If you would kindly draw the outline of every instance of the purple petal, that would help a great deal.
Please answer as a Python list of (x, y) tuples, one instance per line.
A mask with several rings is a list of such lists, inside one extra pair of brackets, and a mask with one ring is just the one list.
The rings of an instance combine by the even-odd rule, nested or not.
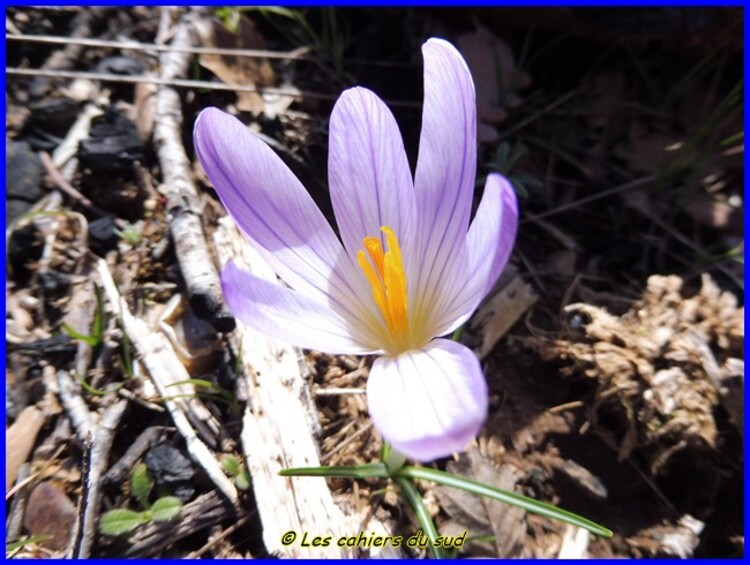
[(221, 273), (221, 283), (225, 299), (231, 312), (246, 325), (264, 334), (300, 347), (341, 354), (362, 354), (374, 352), (378, 347), (369, 347), (365, 344), (372, 340), (367, 328), (354, 325), (325, 306), (312, 299), (287, 288), (268, 282), (238, 268), (234, 263), (229, 262)]
[(518, 225), (518, 209), (516, 195), (509, 181), (499, 174), (493, 173), (487, 177), (483, 196), (474, 219), (466, 236), (467, 272), (462, 279), (466, 282), (457, 294), (440, 304), (448, 304), (448, 308), (437, 310), (437, 317), (435, 335), (444, 335), (456, 329), (468, 319), (484, 297), (491, 289), (507, 263), (514, 244)]
[(402, 245), (411, 238), (406, 232), (414, 226), (415, 201), (413, 183), (401, 135), (392, 113), (376, 95), (367, 89), (357, 87), (346, 90), (339, 98), (330, 117), (328, 170), (332, 203), (345, 247), (353, 255), (363, 247), (363, 237), (381, 235), (380, 226), (389, 225), (400, 239)]
[(476, 170), (476, 100), (473, 82), (467, 65), (457, 50), (444, 40), (431, 39), (423, 45), (424, 67), (424, 87), (425, 93), (419, 153), (415, 176), (415, 190), (417, 199), (419, 256), (420, 260), (418, 287), (428, 305), (433, 302), (437, 290), (434, 286), (435, 281), (453, 278), (456, 273), (444, 273), (453, 263), (450, 259), (459, 254), (469, 222)]
[(383, 436), (398, 451), (410, 458), (425, 462), (463, 450), (471, 439), (477, 435), (487, 415), (488, 403), (487, 386), (478, 360), (474, 353), (463, 345), (444, 339), (436, 339), (420, 350), (412, 350), (395, 357), (382, 357), (376, 360), (370, 373), (367, 389), (369, 411), (375, 426)]
[(467, 244), (471, 277), (485, 280), (479, 301), (490, 291), (507, 263), (514, 245), (518, 226), (518, 205), (516, 195), (509, 181), (500, 174), (492, 173), (487, 178), (483, 196), (467, 235)]
[(268, 258), (277, 274), (296, 290), (319, 299), (329, 294), (329, 281), (343, 250), (332, 229), (319, 209), (300, 182), (269, 146), (234, 117), (215, 108), (208, 108), (200, 114), (195, 124), (194, 139), (197, 154), (219, 197), (229, 213), (255, 244), (268, 252), (263, 256)]

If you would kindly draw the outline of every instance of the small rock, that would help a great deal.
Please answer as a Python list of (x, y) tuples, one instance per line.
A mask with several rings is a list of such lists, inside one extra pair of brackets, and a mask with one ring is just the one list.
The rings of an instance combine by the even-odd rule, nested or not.
[(33, 203), (37, 201), (45, 194), (41, 186), (43, 167), (38, 155), (33, 152), (29, 144), (24, 141), (8, 141), (6, 155), (6, 196), (7, 200), (18, 199)]
[(80, 102), (64, 97), (57, 97), (53, 98), (45, 98), (30, 105), (31, 114), (28, 124), (28, 129), (23, 134), (35, 150), (53, 151), (67, 134), (70, 128), (77, 119), (81, 106)]
[(195, 490), (193, 486), (193, 480), (195, 472), (189, 459), (184, 456), (179, 450), (165, 443), (161, 443), (151, 448), (145, 456), (144, 461), (150, 473), (157, 485), (164, 488), (185, 503), (193, 497)]
[(115, 248), (119, 238), (115, 231), (116, 227), (113, 218), (106, 216), (89, 223), (88, 227), (89, 243), (92, 251), (102, 257), (108, 251)]
[(65, 550), (69, 543), (73, 527), (77, 518), (76, 508), (67, 495), (49, 482), (41, 482), (34, 488), (29, 497), (24, 518), (24, 526), (33, 536), (52, 536), (39, 542), (42, 545), (56, 551)]
[(105, 115), (97, 119), (92, 126), (89, 139), (81, 141), (78, 154), (82, 163), (93, 171), (101, 173), (125, 172), (132, 171), (133, 161), (142, 161), (144, 157), (144, 147), (133, 123), (120, 112), (112, 107), (109, 107)]
[(30, 276), (30, 271), (27, 265), (36, 261), (40, 258), (43, 251), (43, 239), (41, 235), (33, 224), (29, 224), (13, 231), (8, 241), (7, 252), (13, 278), (17, 284), (22, 286), (26, 284)]

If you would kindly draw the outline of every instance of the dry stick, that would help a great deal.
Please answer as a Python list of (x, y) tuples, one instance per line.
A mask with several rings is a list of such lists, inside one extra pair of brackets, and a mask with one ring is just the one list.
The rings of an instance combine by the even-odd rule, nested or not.
[(171, 52), (191, 54), (223, 55), (236, 57), (261, 58), (291, 60), (306, 59), (306, 53), (310, 51), (308, 47), (303, 47), (287, 52), (272, 51), (268, 50), (205, 47), (197, 47), (190, 45), (174, 45), (150, 44), (133, 41), (117, 41), (86, 38), (78, 38), (72, 39), (67, 37), (13, 34), (6, 34), (6, 40), (38, 43), (57, 44), (72, 44), (91, 47), (99, 47), (140, 51)]
[[(220, 55), (231, 57), (239, 57), (290, 60), (315, 60), (314, 56), (309, 55), (310, 47), (304, 46), (287, 52), (266, 50), (210, 47), (191, 47), (143, 43), (131, 40), (114, 41), (88, 38), (84, 39), (53, 36), (24, 35), (15, 31), (11, 34), (6, 34), (6, 40), (28, 42), (54, 44), (74, 44), (92, 47), (101, 47), (135, 51), (152, 52), (171, 51), (195, 54)], [(405, 62), (364, 59), (350, 59), (346, 58), (344, 63), (379, 67), (400, 68), (417, 68), (414, 64)], [(6, 19), (6, 29), (8, 23)]]
[[(20, 493), (14, 498), (10, 505), (10, 509), (6, 525), (6, 542), (16, 540), (21, 534), (23, 527), (23, 520), (25, 512), (27, 500), (30, 493), (29, 489), (23, 489), (22, 485), (28, 484), (36, 475), (30, 475), (30, 463), (24, 463), (18, 470), (16, 485), (12, 490)], [(9, 498), (10, 492), (6, 496), (6, 505)]]
[(247, 522), (250, 516), (251, 515), (247, 514), (210, 540), (203, 546), (199, 549), (188, 554), (185, 558), (188, 559), (196, 559), (214, 547), (215, 545), (224, 540)]
[[(217, 272), (208, 249), (201, 222), (202, 208), (198, 193), (192, 181), (191, 167), (182, 144), (182, 109), (179, 95), (172, 87), (163, 87), (157, 94), (154, 136), (164, 182), (168, 189), (167, 204), (171, 218), (170, 228), (176, 254), (187, 289), (190, 303), (197, 316), (210, 321), (218, 331), (231, 331), (235, 326), (234, 320), (224, 304)], [(162, 78), (170, 80), (188, 73), (190, 58), (185, 53), (165, 52), (160, 57), (161, 72)], [(173, 40), (174, 46), (190, 46), (193, 41), (192, 27), (188, 18), (183, 18), (178, 25)]]
[(219, 523), (236, 515), (236, 509), (228, 505), (214, 490), (213, 491), (197, 498), (182, 508), (178, 522), (153, 522), (144, 527), (137, 530), (128, 540), (128, 545), (124, 552), (125, 557), (138, 557), (155, 556), (159, 551), (183, 538), (194, 535), (199, 531)]
[[(63, 174), (65, 180), (72, 179), (74, 172), (77, 167), (77, 159), (75, 159), (81, 141), (89, 137), (93, 119), (102, 115), (105, 113), (93, 103), (89, 102), (79, 114), (75, 123), (71, 126), (62, 142), (58, 145), (52, 153), (52, 162), (56, 168), (65, 168), (65, 172), (69, 175)], [(65, 167), (70, 160), (76, 160), (72, 167)]]
[(122, 327), (133, 345), (159, 393), (163, 397), (167, 408), (179, 432), (185, 441), (188, 452), (196, 463), (200, 465), (214, 483), (233, 505), (238, 505), (238, 495), (235, 487), (225, 474), (217, 460), (205, 444), (199, 439), (184, 410), (203, 404), (195, 403), (191, 405), (169, 397), (175, 392), (166, 386), (171, 383), (189, 380), (190, 376), (178, 358), (167, 338), (163, 334), (151, 332), (145, 323), (132, 315), (124, 301), (120, 296), (106, 262), (100, 259), (97, 264), (99, 275), (109, 302), (120, 316)]
[(72, 380), (68, 372), (58, 369), (57, 374), (58, 395), (64, 408), (74, 427), (79, 440), (85, 442), (92, 429), (92, 415), (81, 395), (80, 386)]
[(123, 456), (108, 470), (102, 480), (104, 484), (118, 483), (124, 480), (137, 461), (149, 448), (162, 438), (168, 428), (161, 426), (152, 426), (143, 431), (127, 450)]
[(82, 541), (83, 533), (83, 525), (90, 484), (88, 480), (91, 462), (91, 455), (93, 440), (93, 433), (89, 433), (83, 445), (82, 470), (81, 469), (82, 481), (82, 487), (77, 506), (77, 518), (70, 533), (69, 543), (65, 553), (65, 558), (73, 558), (77, 553)]
[[(263, 529), (263, 541), (268, 552), (284, 557), (343, 557), (355, 555), (352, 548), (330, 547), (326, 548), (302, 547), (296, 544), (285, 546), (280, 537), (287, 531), (329, 532), (338, 535), (351, 535), (363, 530), (361, 516), (351, 509), (344, 510), (336, 505), (325, 479), (321, 477), (281, 477), (278, 473), (283, 468), (321, 465), (317, 444), (313, 436), (304, 390), (306, 384), (300, 372), (297, 349), (270, 339), (239, 323), (237, 330), (229, 336), (229, 341), (237, 355), (247, 376), (251, 401), (243, 417), (242, 444)], [(221, 265), (231, 260), (267, 281), (277, 283), (276, 276), (259, 254), (248, 245), (229, 217), (222, 217), (214, 234), (214, 247)], [(390, 527), (373, 518), (367, 525), (367, 531), (388, 535)], [(373, 554), (384, 549), (370, 549)]]
[(90, 463), (87, 481), (88, 485), (81, 531), (81, 541), (77, 551), (76, 558), (84, 559), (89, 557), (92, 549), (96, 532), (96, 525), (101, 497), (102, 478), (104, 475), (115, 434), (120, 421), (127, 405), (127, 400), (120, 400), (105, 410), (94, 432), (93, 441), (90, 457)]
[[(133, 84), (142, 83), (162, 85), (160, 86), (239, 92), (256, 92), (273, 95), (325, 100), (335, 100), (339, 98), (339, 94), (333, 94), (310, 91), (294, 90), (272, 87), (251, 86), (244, 84), (228, 84), (216, 82), (186, 79), (157, 77), (146, 75), (132, 76), (104, 73), (77, 71), (49, 71), (41, 69), (29, 69), (13, 67), (6, 67), (6, 76), (29, 76), (33, 77), (44, 76), (56, 78), (76, 79)], [(413, 101), (384, 99), (388, 106), (406, 108), (421, 109), (422, 103)]]
[(370, 422), (350, 436), (339, 444), (322, 458), (324, 462), (329, 461), (333, 456), (360, 436), (372, 429), (373, 425), (372, 422)]
[(366, 394), (366, 389), (356, 388), (326, 388), (316, 390), (314, 394), (316, 397), (321, 396), (335, 396), (355, 394)]

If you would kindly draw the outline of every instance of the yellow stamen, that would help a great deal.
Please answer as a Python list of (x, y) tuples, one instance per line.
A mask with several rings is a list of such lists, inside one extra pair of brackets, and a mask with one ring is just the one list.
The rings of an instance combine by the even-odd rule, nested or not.
[(360, 250), (357, 255), (359, 265), (371, 286), (375, 302), (388, 328), (390, 335), (396, 343), (402, 345), (406, 343), (408, 336), (408, 315), (406, 279), (398, 237), (388, 225), (380, 228), (385, 235), (388, 250), (384, 253), (380, 239), (376, 237), (367, 237), (363, 238), (363, 244), (372, 262), (368, 262), (364, 251)]
[(373, 267), (367, 260), (364, 253), (361, 249), (357, 255), (358, 262), (372, 288), (374, 299), (380, 311), (384, 313), (387, 309), (387, 300), (385, 291), (376, 272)]
[(384, 254), (380, 239), (376, 237), (365, 237), (363, 241), (365, 248), (373, 262), (381, 279), (384, 277)]

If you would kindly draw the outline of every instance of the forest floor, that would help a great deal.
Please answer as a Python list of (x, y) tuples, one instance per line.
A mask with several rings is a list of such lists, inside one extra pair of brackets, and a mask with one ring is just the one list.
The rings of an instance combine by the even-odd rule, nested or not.
[[(305, 479), (278, 478), (273, 464), (298, 457), (309, 441), (307, 460), (340, 466), (378, 461), (381, 441), (369, 418), (364, 390), (371, 359), (292, 350), (293, 363), (232, 319), (222, 304), (216, 274), (229, 257), (245, 253), (193, 150), (191, 132), (200, 109), (213, 105), (237, 115), (277, 151), (333, 221), (326, 183), (328, 115), (341, 90), (356, 84), (370, 87), (389, 105), (399, 123), (412, 167), (418, 150), (422, 96), (421, 43), (435, 35), (454, 42), (467, 60), (476, 84), (479, 125), (477, 204), (487, 172), (500, 171), (512, 181), (520, 202), (520, 226), (511, 262), (494, 292), (465, 327), (460, 339), (481, 357), (491, 394), (490, 415), (475, 445), (434, 465), (574, 511), (613, 530), (609, 540), (508, 506), (421, 481), (418, 488), (440, 533), (470, 536), (458, 557), (743, 557), (744, 224), (743, 9), (462, 9), (366, 8), (177, 10), (122, 8), (12, 8), (6, 11), (6, 557), (253, 557), (314, 555), (304, 547), (279, 544), (277, 534), (300, 527), (321, 536), (353, 517), (361, 529), (410, 536), (420, 527), (396, 488), (383, 479), (328, 479), (305, 491)], [(279, 518), (292, 504), (277, 488), (300, 501), (319, 494), (334, 509), (298, 508), (298, 526)], [(294, 372), (298, 389), (280, 409), (286, 389), (270, 392)], [(427, 550), (400, 548), (400, 555), (425, 558)]]

